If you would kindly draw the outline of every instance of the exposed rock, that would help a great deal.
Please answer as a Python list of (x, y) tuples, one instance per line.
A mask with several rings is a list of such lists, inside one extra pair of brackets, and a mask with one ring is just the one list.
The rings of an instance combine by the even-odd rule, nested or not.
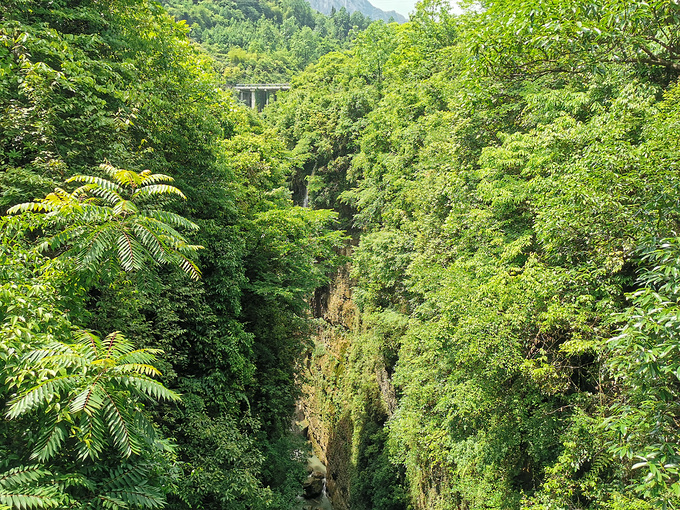
[(322, 495), (323, 491), (325, 475), (319, 471), (315, 471), (311, 474), (310, 474), (303, 484), (304, 494), (304, 498), (309, 499), (316, 498)]
[(376, 367), (376, 381), (380, 390), (383, 402), (385, 404), (388, 418), (392, 416), (396, 410), (397, 402), (395, 389), (389, 376), (384, 366)]
[(318, 457), (312, 456), (307, 459), (307, 470), (309, 474), (320, 473), (322, 478), (326, 476), (327, 470), (326, 466), (322, 463)]
[(296, 422), (297, 428), (297, 432), (305, 438), (308, 438), (309, 432), (309, 424), (307, 420), (304, 420)]
[[(333, 386), (344, 371), (346, 354), (351, 347), (352, 331), (360, 329), (359, 312), (352, 299), (350, 271), (350, 265), (341, 268), (326, 289), (315, 296), (314, 309), (315, 317), (324, 319), (313, 338), (315, 347), (307, 359), (308, 381), (304, 385), (304, 397), (300, 402), (300, 407), (309, 425), (308, 436), (314, 451), (322, 463), (327, 467), (326, 492), (335, 510), (349, 510), (353, 425), (349, 416), (345, 415), (334, 401), (334, 396), (326, 393), (326, 389)], [(343, 254), (350, 255), (353, 246), (347, 246)]]

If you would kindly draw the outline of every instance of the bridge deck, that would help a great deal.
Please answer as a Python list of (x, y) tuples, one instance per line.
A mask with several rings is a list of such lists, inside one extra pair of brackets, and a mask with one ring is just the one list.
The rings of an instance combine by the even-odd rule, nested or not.
[(290, 84), (286, 83), (269, 83), (271, 84), (263, 83), (257, 84), (237, 84), (232, 87), (236, 90), (274, 90), (290, 90)]

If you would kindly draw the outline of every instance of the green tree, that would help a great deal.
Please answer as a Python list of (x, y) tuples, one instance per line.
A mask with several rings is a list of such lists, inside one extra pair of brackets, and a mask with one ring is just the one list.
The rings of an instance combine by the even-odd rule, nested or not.
[(677, 395), (679, 390), (680, 364), (678, 329), (678, 317), (680, 293), (680, 239), (675, 237), (651, 241), (641, 252), (644, 269), (639, 279), (641, 288), (630, 295), (631, 304), (622, 315), (625, 325), (618, 336), (608, 342), (613, 355), (609, 365), (622, 398), (611, 406), (605, 426), (615, 434), (610, 443), (610, 449), (622, 459), (634, 463), (631, 470), (638, 475), (632, 483), (634, 490), (665, 508), (676, 508), (680, 502), (680, 487), (678, 463), (680, 456), (680, 439), (677, 432)]
[(386, 24), (381, 21), (370, 24), (364, 31), (359, 32), (353, 43), (353, 51), (356, 61), (360, 67), (360, 73), (366, 76), (368, 82), (376, 82), (379, 86), (384, 79), (384, 69), (387, 61), (397, 46), (398, 42), (396, 34), (395, 24)]
[(11, 509), (63, 507), (81, 505), (93, 508), (160, 507), (164, 499), (163, 484), (169, 480), (160, 470), (169, 468), (171, 450), (167, 442), (158, 436), (140, 401), (178, 397), (150, 377), (159, 374), (152, 365), (154, 351), (136, 349), (119, 334), (111, 334), (104, 343), (95, 335), (84, 331), (75, 335), (68, 316), (75, 318), (82, 307), (77, 305), (83, 294), (67, 295), (68, 286), (57, 287), (66, 276), (61, 272), (69, 269), (57, 259), (46, 266), (44, 259), (21, 247), (19, 232), (28, 226), (13, 219), (4, 220), (3, 240), (3, 276), (13, 275), (11, 280), (3, 280), (0, 290), (0, 317), (2, 324), (0, 347), (0, 397), (7, 406), (0, 444), (3, 459), (0, 502)]
[[(292, 93), (268, 112), (293, 149), (300, 176), (310, 184), (310, 204), (340, 187), (326, 169), (342, 167), (343, 189), (333, 206), (349, 215), (359, 241), (353, 255), (353, 296), (361, 317), (350, 324), (328, 323), (312, 355), (314, 379), (334, 388), (333, 392), (311, 391), (310, 400), (329, 425), (317, 435), (352, 437), (352, 449), (334, 458), (346, 464), (328, 467), (333, 474), (355, 474), (342, 489), (353, 495), (352, 505), (370, 505), (365, 450), (387, 452), (395, 485), (403, 469), (411, 503), (417, 508), (645, 508), (675, 504), (674, 369), (672, 339), (674, 300), (652, 285), (643, 302), (626, 302), (624, 295), (634, 289), (638, 267), (657, 266), (673, 281), (674, 262), (649, 257), (641, 261), (636, 248), (650, 238), (675, 238), (677, 231), (677, 94), (675, 62), (676, 6), (671, 3), (572, 3), (490, 2), (456, 17), (440, 2), (423, 2), (406, 26), (367, 29), (351, 52), (327, 56), (301, 76)], [(379, 54), (365, 36), (388, 29), (388, 49), (379, 65), (370, 60)], [(370, 442), (379, 412), (391, 406), (384, 445)], [(629, 321), (624, 339), (606, 344), (622, 320)], [(353, 118), (356, 97), (370, 98), (369, 105)], [(670, 370), (655, 378), (651, 366), (664, 367)], [(359, 372), (362, 385), (348, 382)]]
[(671, 27), (680, 22), (680, 14), (675, 3), (664, 0), (648, 2), (627, 3), (616, 0), (564, 3), (523, 2), (511, 0), (488, 2), (471, 42), (471, 50), (494, 72), (504, 72), (517, 77), (545, 73), (582, 73), (604, 68), (604, 64), (638, 64), (665, 67), (675, 77), (679, 70), (680, 42)]

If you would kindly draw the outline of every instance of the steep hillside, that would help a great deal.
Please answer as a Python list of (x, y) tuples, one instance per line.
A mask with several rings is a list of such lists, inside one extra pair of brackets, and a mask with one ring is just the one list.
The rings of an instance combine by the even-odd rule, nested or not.
[(281, 143), (253, 112), (236, 104), (215, 73), (212, 61), (187, 39), (187, 27), (174, 21), (156, 2), (144, 0), (60, 0), (19, 0), (0, 3), (0, 396), (3, 418), (0, 430), (0, 510), (88, 508), (116, 510), (135, 509), (289, 510), (295, 505), (305, 474), (303, 446), (289, 428), (301, 386), (297, 374), (310, 331), (308, 299), (333, 270), (342, 234), (332, 229), (335, 213), (294, 207), (287, 190), (288, 158)]
[(176, 19), (186, 22), (190, 29), (190, 37), (201, 45), (217, 62), (224, 84), (232, 84), (246, 82), (288, 82), (292, 76), (328, 52), (348, 48), (352, 31), (365, 29), (371, 20), (357, 11), (350, 15), (344, 8), (328, 16), (313, 10), (305, 0), (255, 0), (243, 3), (236, 3), (226, 0), (203, 0), (199, 2), (188, 0), (164, 0), (163, 4)]
[(351, 51), (326, 55), (293, 81), (293, 89), (266, 113), (295, 154), (296, 180), (314, 207), (334, 207), (358, 240), (349, 271), (329, 292), (325, 322), (310, 353), (306, 406), (313, 435), (325, 452), (340, 508), (364, 509), (481, 510), (496, 509), (645, 510), (680, 507), (680, 313), (680, 184), (680, 102), (680, 19), (675, 2), (550, 2), (507, 0), (485, 3), (486, 10), (454, 17), (445, 2), (425, 1), (406, 25), (374, 23), (356, 37)]

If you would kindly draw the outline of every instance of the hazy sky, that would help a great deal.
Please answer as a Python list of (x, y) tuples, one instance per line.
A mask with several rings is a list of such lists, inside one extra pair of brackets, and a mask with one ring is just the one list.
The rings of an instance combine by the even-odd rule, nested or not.
[(414, 6), (417, 0), (368, 0), (371, 4), (385, 11), (393, 10), (407, 17), (414, 10)]
[[(367, 0), (373, 5), (385, 11), (393, 10), (407, 17), (412, 12), (415, 10), (415, 5), (418, 0)], [(463, 11), (457, 4), (457, 0), (449, 0), (449, 2), (452, 7), (452, 11), (459, 13)]]

